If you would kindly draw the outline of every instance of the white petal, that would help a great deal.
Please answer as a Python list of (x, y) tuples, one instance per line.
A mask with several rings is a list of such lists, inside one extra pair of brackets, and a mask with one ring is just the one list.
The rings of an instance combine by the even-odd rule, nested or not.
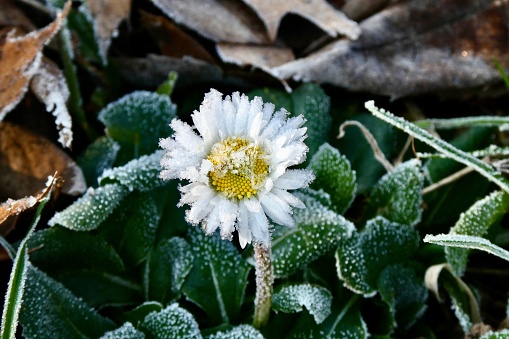
[(221, 236), (223, 239), (227, 239), (231, 240), (233, 231), (235, 230), (235, 222), (238, 216), (238, 205), (229, 200), (225, 199), (223, 203), (222, 203), (220, 207), (221, 209), (220, 214), (221, 212)]
[(289, 114), (285, 109), (281, 109), (281, 110), (275, 113), (272, 117), (272, 118), (264, 128), (261, 137), (265, 139), (270, 140), (274, 139), (285, 120), (287, 115)]
[(232, 136), (234, 132), (235, 124), (235, 112), (236, 114), (235, 108), (231, 100), (232, 99), (228, 100), (223, 101), (223, 113), (225, 118), (224, 118), (228, 136)]
[[(246, 125), (248, 121), (249, 117), (249, 100), (247, 96), (243, 95), (240, 98), (237, 109), (237, 112), (235, 122), (234, 134), (237, 135), (242, 135), (247, 134), (247, 130)], [(234, 95), (239, 93), (235, 92)]]
[(190, 223), (195, 224), (199, 223), (210, 213), (214, 206), (211, 202), (218, 196), (216, 194), (209, 195), (203, 196), (198, 200), (192, 204), (191, 208), (186, 212), (186, 218)]
[(220, 117), (222, 113), (222, 95), (223, 94), (212, 88), (211, 91), (206, 94), (198, 112), (196, 110), (192, 116), (193, 122), (204, 140), (205, 144), (215, 143), (219, 137), (218, 125)]
[(252, 234), (252, 238), (253, 240), (265, 245), (270, 245), (270, 239), (269, 224), (266, 216), (262, 209), (257, 212), (249, 212), (249, 221)]
[(256, 212), (260, 211), (261, 207), (259, 200), (253, 197), (246, 199), (243, 201), (245, 205), (250, 212)]
[(291, 206), (298, 208), (306, 208), (306, 207), (302, 201), (292, 194), (286, 191), (287, 190), (283, 190), (276, 188), (274, 188), (270, 191)]
[(315, 177), (312, 171), (308, 170), (288, 170), (278, 178), (274, 183), (274, 187), (282, 189), (297, 189), (306, 187), (313, 181)]
[(291, 215), (291, 210), (290, 206), (281, 199), (273, 194), (269, 192), (268, 193), (260, 197), (261, 204), (265, 212), (272, 220), (281, 225), (284, 225), (290, 227), (294, 227), (294, 221)]
[(210, 212), (206, 218), (203, 223), (204, 228), (206, 233), (210, 235), (218, 228), (221, 222), (222, 203), (226, 200), (222, 196), (217, 195), (211, 200), (210, 205), (212, 208)]
[(249, 131), (249, 136), (254, 139), (257, 139), (259, 135), (262, 123), (262, 118), (263, 114), (264, 113), (260, 112), (256, 114), (255, 117), (251, 123), (251, 127)]
[(179, 202), (179, 207), (185, 204), (189, 204), (190, 205), (205, 197), (208, 197), (208, 199), (212, 199), (215, 193), (210, 187), (201, 183), (192, 183), (185, 186), (180, 187), (179, 189), (182, 194), (182, 196)]
[(203, 139), (196, 134), (189, 125), (182, 121), (178, 119), (173, 119), (170, 125), (175, 132), (173, 138), (179, 143), (187, 150), (193, 153), (198, 152), (202, 153), (203, 143)]
[(262, 109), (263, 107), (263, 100), (259, 97), (255, 97), (254, 99), (250, 101), (249, 110), (249, 115), (247, 123), (248, 129), (249, 131), (249, 126), (252, 126), (254, 122), (255, 117), (260, 113), (263, 115)]
[(248, 209), (242, 200), (239, 204), (239, 215), (237, 219), (237, 228), (239, 239), (239, 241), (241, 248), (245, 248), (246, 244), (251, 242), (251, 231), (249, 225)]

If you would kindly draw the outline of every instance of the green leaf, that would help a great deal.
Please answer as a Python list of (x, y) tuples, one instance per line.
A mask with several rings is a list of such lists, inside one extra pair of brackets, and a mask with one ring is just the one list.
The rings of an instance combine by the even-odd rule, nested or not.
[(273, 302), (273, 310), (277, 312), (280, 311), (287, 313), (301, 312), (304, 306), (314, 318), (317, 324), (321, 323), (328, 317), (331, 312), (332, 296), (330, 292), (324, 287), (307, 284), (300, 284), (296, 285), (291, 285), (283, 286), (278, 292), (273, 295), (272, 304)]
[(306, 190), (295, 194), (306, 205), (306, 209), (295, 209), (293, 214), (296, 224), (293, 228), (282, 227), (276, 226), (272, 244), (272, 258), (275, 277), (284, 277), (290, 275), (337, 246), (342, 238), (350, 237), (355, 228), (353, 224), (340, 215), (327, 208), (316, 198), (309, 195), (305, 192), (310, 192), (315, 196), (322, 193), (310, 190)]
[(193, 261), (194, 257), (189, 244), (183, 238), (174, 237), (174, 238), (162, 240), (150, 255), (145, 271), (144, 277), (144, 287), (147, 300), (157, 300), (165, 304), (179, 297), (182, 286), (193, 265)]
[(338, 150), (326, 143), (324, 143), (312, 157), (308, 166), (314, 173), (316, 177), (310, 187), (316, 190), (322, 188), (330, 195), (332, 205), (338, 213), (343, 214), (348, 208), (355, 197), (356, 189), (356, 173), (351, 168), (350, 163), (346, 157), (340, 154)]
[(217, 233), (208, 236), (200, 229), (193, 227), (189, 229), (188, 238), (194, 257), (193, 266), (183, 286), (183, 291), (187, 298), (202, 308), (215, 324), (229, 324), (235, 321), (240, 315), (240, 308), (242, 304), (247, 283), (247, 276), (251, 268), (238, 252), (230, 241), (222, 240)]
[(176, 117), (176, 106), (173, 104), (168, 96), (145, 91), (137, 91), (127, 95), (116, 101), (111, 103), (107, 106), (99, 113), (98, 118), (106, 127), (107, 134), (121, 145), (121, 152), (119, 153), (120, 163), (124, 163), (132, 159), (137, 158), (142, 155), (153, 153), (158, 147), (159, 138), (168, 137), (173, 132), (169, 126), (170, 121)]
[(71, 205), (61, 212), (58, 212), (49, 220), (48, 225), (52, 226), (59, 225), (63, 226), (72, 230), (81, 231), (89, 231), (97, 228), (113, 211), (127, 194), (128, 190), (124, 187), (117, 184), (109, 184), (95, 189), (91, 188), (81, 197)]
[(381, 297), (389, 306), (392, 314), (395, 321), (394, 325), (406, 329), (413, 325), (417, 319), (422, 316), (426, 308), (426, 304), (428, 292), (422, 280), (417, 277), (415, 272), (412, 268), (406, 267), (400, 264), (394, 264), (386, 267), (380, 274), (378, 281), (378, 288)]
[(145, 317), (149, 314), (153, 312), (158, 312), (163, 309), (163, 305), (158, 302), (151, 301), (145, 302), (133, 309), (123, 314), (119, 317), (121, 321), (128, 322), (134, 324), (136, 328), (140, 323), (144, 321)]
[(509, 125), (509, 117), (493, 116), (472, 116), (470, 117), (465, 117), (446, 119), (431, 119), (416, 121), (415, 124), (421, 128), (426, 129), (434, 128), (435, 129), (452, 129), (469, 127), (480, 126), (497, 126), (500, 128), (505, 125)]
[(115, 324), (108, 319), (101, 316), (59, 283), (51, 278), (41, 271), (31, 266), (26, 281), (26, 290), (23, 299), (23, 306), (20, 315), (20, 321), (23, 327), (23, 336), (28, 339), (33, 338), (96, 338), (115, 328)]
[(323, 323), (318, 325), (312, 320), (308, 320), (308, 317), (302, 316), (297, 323), (295, 327), (287, 338), (312, 339), (326, 338), (349, 339), (359, 339), (369, 337), (367, 327), (360, 312), (360, 304), (359, 297), (354, 295), (347, 300), (343, 300), (339, 302), (334, 302), (332, 308), (332, 312)]
[(413, 226), (419, 222), (421, 218), (422, 189), (424, 178), (420, 170), (420, 162), (411, 160), (398, 166), (391, 172), (384, 175), (374, 187), (371, 194), (370, 208), (380, 215), (391, 221), (407, 225)]
[(493, 244), (488, 240), (480, 237), (474, 236), (451, 234), (440, 234), (438, 235), (426, 235), (423, 241), (440, 245), (447, 246), (471, 249), (476, 249), (484, 251), (499, 257), (509, 262), (509, 251), (506, 250), (498, 246)]
[(98, 179), (105, 169), (112, 167), (114, 163), (120, 148), (119, 144), (112, 139), (107, 137), (101, 137), (96, 140), (78, 157), (77, 162), (81, 168), (85, 177), (88, 186), (97, 187), (98, 185)]
[(332, 119), (329, 113), (330, 109), (330, 98), (325, 93), (321, 87), (312, 83), (305, 83), (292, 92), (293, 107), (293, 115), (297, 116), (302, 114), (306, 119), (307, 134), (308, 136), (305, 142), (308, 145), (310, 154), (314, 154), (322, 144), (326, 142), (328, 137), (328, 133), (331, 125)]
[(357, 293), (362, 294), (368, 297), (373, 296), (377, 291), (377, 284), (379, 276), (383, 269), (389, 265), (406, 261), (415, 253), (418, 248), (420, 239), (418, 233), (409, 226), (388, 221), (384, 218), (379, 216), (368, 221), (365, 228), (362, 232), (353, 234), (351, 238), (342, 240), (336, 254), (336, 261), (339, 278), (344, 281), (344, 286)]
[(474, 157), (468, 153), (458, 149), (445, 141), (434, 136), (428, 132), (407, 121), (402, 118), (394, 116), (393, 114), (375, 106), (373, 101), (369, 101), (365, 103), (365, 107), (375, 116), (388, 123), (404, 131), (415, 138), (427, 144), (448, 157), (458, 162), (471, 167), (476, 171), (488, 179), (496, 184), (505, 191), (509, 193), (509, 181), (503, 177), (501, 173), (488, 164)]
[[(468, 210), (464, 213), (462, 213), (459, 220), (450, 230), (450, 234), (477, 236), (481, 237), (486, 234), (490, 226), (492, 225), (504, 215), (509, 208), (509, 195), (503, 191), (497, 191), (477, 202)], [(470, 251), (469, 249), (450, 247), (445, 248), (446, 259), (451, 266), (454, 274), (462, 276), (466, 268), (468, 256)]]
[(30, 265), (28, 259), (28, 243), (36, 227), (41, 215), (42, 211), (50, 196), (54, 181), (51, 182), (51, 187), (47, 187), (46, 195), (39, 201), (39, 205), (26, 235), (19, 246), (13, 261), (12, 269), (10, 275), (4, 302), (4, 307), (2, 313), (0, 335), (2, 339), (9, 339), (15, 337), (22, 304), (22, 299), (26, 293), (25, 289), (26, 281), (29, 271)]
[(87, 9), (87, 5), (81, 5), (78, 11), (70, 11), (68, 18), (68, 25), (78, 39), (78, 45), (75, 50), (81, 54), (89, 61), (95, 63), (102, 64), (103, 61), (99, 53), (99, 49), (94, 32), (92, 19)]
[(120, 327), (115, 330), (107, 332), (99, 339), (144, 339), (145, 337), (144, 333), (137, 330), (135, 328), (131, 323), (127, 322)]
[(247, 94), (251, 100), (256, 96), (261, 97), (265, 103), (269, 102), (275, 105), (275, 110), (279, 110), (283, 108), (289, 112), (293, 112), (293, 105), (292, 96), (287, 92), (283, 90), (272, 88), (265, 88), (261, 89), (257, 89), (252, 91)]
[(253, 327), (249, 325), (243, 324), (244, 325), (239, 325), (228, 330), (216, 332), (216, 333), (206, 336), (206, 339), (240, 339), (238, 338), (245, 339), (264, 339), (264, 337), (258, 330)]
[(132, 160), (123, 166), (117, 167), (110, 169), (106, 169), (98, 180), (102, 186), (106, 184), (116, 183), (125, 187), (130, 191), (136, 190), (144, 192), (145, 191), (149, 191), (168, 183), (159, 178), (159, 174), (161, 170), (160, 160), (164, 152), (163, 150), (158, 150), (152, 154), (139, 157), (139, 158)]
[(140, 325), (139, 329), (145, 333), (148, 338), (172, 339), (189, 338), (202, 338), (198, 325), (192, 314), (180, 307), (177, 303), (174, 303), (159, 312), (153, 312), (148, 315)]

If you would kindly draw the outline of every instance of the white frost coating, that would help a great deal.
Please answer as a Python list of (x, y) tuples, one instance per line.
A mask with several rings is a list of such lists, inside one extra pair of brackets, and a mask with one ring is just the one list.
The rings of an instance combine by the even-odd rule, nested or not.
[(55, 123), (59, 131), (59, 137), (58, 141), (65, 147), (70, 148), (73, 139), (72, 126), (72, 120), (67, 108), (66, 103), (70, 94), (65, 78), (61, 71), (55, 66), (44, 61), (41, 66), (33, 77), (31, 84), (31, 88), (40, 101), (46, 105), (46, 110), (52, 113), (55, 118)]
[[(287, 112), (282, 110), (274, 113), (274, 105), (265, 103), (258, 97), (250, 101), (246, 95), (236, 92), (224, 98), (218, 91), (212, 89), (205, 97), (199, 109), (191, 116), (198, 134), (188, 125), (175, 119), (170, 124), (174, 132), (173, 137), (160, 140), (160, 146), (166, 151), (161, 160), (162, 169), (160, 176), (163, 180), (174, 179), (187, 179), (191, 183), (180, 188), (182, 195), (180, 205), (187, 204), (191, 206), (186, 215), (187, 221), (193, 224), (201, 224), (209, 234), (220, 228), (222, 238), (231, 239), (232, 232), (236, 229), (239, 235), (239, 240), (242, 247), (254, 240), (267, 246), (270, 242), (269, 222), (267, 216), (277, 223), (288, 226), (293, 226), (292, 211), (294, 207), (303, 208), (303, 204), (291, 197), (287, 191), (307, 187), (314, 177), (311, 170), (287, 170), (290, 166), (301, 163), (305, 158), (308, 149), (304, 142), (306, 129), (302, 127), (305, 120), (302, 116), (287, 119)], [(249, 187), (247, 193), (239, 193), (238, 187)], [(247, 184), (238, 184), (242, 180), (248, 180)], [(219, 181), (226, 186), (219, 186)], [(277, 193), (271, 190), (278, 189)]]
[(144, 333), (137, 330), (134, 327), (130, 322), (125, 322), (122, 326), (115, 330), (106, 332), (100, 339), (144, 339), (145, 337)]
[(249, 325), (243, 324), (226, 331), (221, 331), (213, 334), (206, 337), (206, 339), (264, 339), (264, 337), (258, 330), (253, 327)]
[(328, 317), (331, 312), (332, 296), (330, 292), (325, 288), (308, 284), (302, 284), (300, 285), (292, 285), (283, 287), (280, 291), (273, 296), (273, 307), (275, 311), (282, 311), (287, 313), (294, 312), (298, 312), (302, 311), (302, 306), (304, 306), (314, 318), (316, 323), (320, 324)]
[(152, 312), (146, 316), (140, 327), (146, 332), (150, 333), (150, 337), (156, 338), (167, 339), (193, 338), (198, 339), (202, 338), (198, 325), (192, 314), (180, 307), (176, 302), (158, 312)]
[(504, 339), (509, 337), (509, 329), (502, 329), (502, 330), (495, 332), (490, 330), (480, 337), (479, 339)]

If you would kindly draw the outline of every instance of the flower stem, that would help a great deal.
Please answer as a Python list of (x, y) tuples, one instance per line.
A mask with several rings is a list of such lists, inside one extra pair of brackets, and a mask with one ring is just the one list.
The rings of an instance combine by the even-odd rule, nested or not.
[(256, 287), (255, 310), (254, 314), (253, 325), (255, 328), (259, 328), (265, 325), (268, 321), (271, 307), (273, 288), (273, 283), (274, 279), (273, 274), (273, 267), (271, 263), (271, 245), (266, 245), (255, 242), (253, 244), (255, 253), (256, 271)]

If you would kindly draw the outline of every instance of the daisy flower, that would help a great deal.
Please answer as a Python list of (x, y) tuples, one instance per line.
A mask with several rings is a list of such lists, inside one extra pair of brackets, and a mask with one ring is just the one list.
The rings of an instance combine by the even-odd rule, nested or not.
[(233, 231), (237, 229), (241, 248), (252, 241), (268, 246), (270, 245), (270, 227), (268, 218), (278, 224), (291, 227), (295, 224), (292, 215), (292, 207), (305, 208), (304, 203), (287, 191), (306, 187), (315, 177), (309, 170), (287, 168), (305, 161), (308, 148), (303, 141), (306, 137), (305, 119), (301, 116), (288, 118), (289, 113), (283, 109), (275, 112), (273, 103), (263, 103), (261, 98), (257, 97), (250, 101), (246, 95), (236, 92), (224, 98), (220, 92), (213, 89), (206, 94), (198, 112), (194, 111), (192, 118), (195, 128), (178, 119), (173, 119), (170, 125), (175, 132), (171, 137), (160, 140), (160, 146), (166, 151), (161, 160), (162, 171), (159, 176), (163, 179), (184, 179), (189, 183), (179, 188), (182, 194), (179, 206), (189, 205), (190, 209), (186, 210), (186, 221), (196, 225), (201, 223), (207, 234), (212, 234), (219, 226), (222, 237), (231, 240)]

